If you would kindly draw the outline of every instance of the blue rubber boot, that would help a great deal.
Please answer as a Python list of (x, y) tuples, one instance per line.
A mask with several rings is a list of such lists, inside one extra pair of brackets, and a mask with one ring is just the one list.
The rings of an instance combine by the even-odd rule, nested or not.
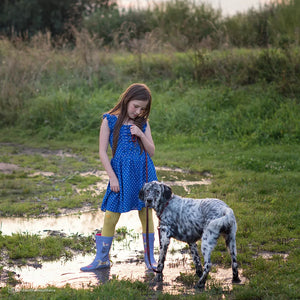
[[(154, 257), (154, 233), (149, 233), (149, 243), (150, 259), (151, 265), (150, 265), (147, 253), (147, 249), (146, 234), (143, 233), (142, 236), (143, 234), (144, 252), (144, 259), (146, 266), (149, 270), (155, 269), (157, 268), (157, 263)], [(151, 266), (152, 264), (152, 268)]]
[(84, 272), (92, 271), (98, 269), (105, 268), (109, 268), (110, 266), (109, 253), (111, 246), (113, 238), (114, 237), (109, 237), (101, 236), (100, 234), (96, 234), (95, 238), (96, 240), (96, 247), (97, 251), (96, 252), (96, 256), (94, 260), (90, 265), (80, 268), (81, 271), (86, 271)]

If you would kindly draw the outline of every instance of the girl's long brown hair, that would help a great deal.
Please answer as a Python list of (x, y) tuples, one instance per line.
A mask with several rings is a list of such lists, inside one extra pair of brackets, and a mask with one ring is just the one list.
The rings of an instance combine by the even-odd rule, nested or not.
[[(113, 108), (107, 113), (118, 116), (118, 118), (114, 128), (113, 140), (112, 153), (114, 157), (116, 151), (118, 142), (120, 129), (124, 122), (127, 116), (127, 108), (128, 104), (131, 100), (135, 100), (148, 101), (147, 105), (145, 109), (142, 114), (135, 118), (134, 123), (137, 126), (142, 130), (143, 126), (147, 121), (150, 113), (152, 98), (150, 89), (144, 84), (140, 83), (134, 83), (127, 88), (124, 93), (121, 94), (119, 101), (114, 108)], [(138, 142), (141, 148), (141, 153), (144, 148), (140, 138), (138, 138)]]

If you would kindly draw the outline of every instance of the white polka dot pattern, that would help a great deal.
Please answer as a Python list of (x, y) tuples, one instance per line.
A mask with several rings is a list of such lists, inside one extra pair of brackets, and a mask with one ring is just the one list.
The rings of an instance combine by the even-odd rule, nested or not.
[[(138, 197), (139, 192), (146, 180), (146, 165), (145, 152), (140, 153), (141, 150), (138, 142), (133, 142), (131, 138), (130, 125), (123, 125), (120, 130), (117, 150), (111, 161), (111, 165), (119, 180), (120, 192), (116, 193), (111, 191), (109, 183), (101, 207), (102, 211), (110, 210), (108, 211), (123, 213), (132, 210), (141, 210), (145, 205)], [(107, 118), (110, 131), (110, 136), (109, 138), (110, 146), (112, 146), (113, 136), (113, 132), (117, 119), (116, 115), (105, 114), (102, 118)], [(147, 152), (148, 181), (158, 180), (153, 162), (148, 153)], [(145, 131), (147, 124), (143, 125), (143, 133)]]

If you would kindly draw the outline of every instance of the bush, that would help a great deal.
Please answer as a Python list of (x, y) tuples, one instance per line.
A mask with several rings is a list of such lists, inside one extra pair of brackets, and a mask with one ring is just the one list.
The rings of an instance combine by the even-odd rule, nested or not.
[(51, 0), (44, 1), (36, 0), (14, 0), (12, 1), (1, 1), (0, 6), (0, 33), (10, 37), (16, 36), (20, 36), (23, 38), (30, 38), (39, 32), (45, 32), (49, 31), (53, 37), (62, 36), (67, 36), (67, 39), (72, 39), (71, 28), (73, 26), (79, 27), (81, 23), (83, 15), (89, 14), (94, 11), (107, 9), (110, 6), (114, 7), (116, 4), (107, 0), (85, 0), (81, 1), (77, 0), (63, 0), (65, 1)]

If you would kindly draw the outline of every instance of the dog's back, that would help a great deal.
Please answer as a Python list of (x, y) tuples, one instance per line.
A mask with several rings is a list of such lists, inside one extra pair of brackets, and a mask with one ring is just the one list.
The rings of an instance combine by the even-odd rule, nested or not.
[(204, 230), (209, 226), (220, 232), (225, 232), (231, 229), (235, 224), (235, 220), (233, 212), (224, 202), (218, 199), (200, 199), (182, 198), (174, 194), (168, 205), (161, 216), (161, 225), (166, 225), (170, 228), (171, 236), (179, 240), (189, 243), (199, 240), (202, 236)]
[(214, 228), (218, 228), (221, 233), (223, 232), (227, 232), (232, 229), (236, 231), (236, 222), (234, 214), (232, 209), (225, 203), (221, 200), (217, 199), (206, 198), (208, 199), (199, 199), (202, 203), (202, 210), (203, 216), (206, 220), (206, 225), (211, 224), (212, 224)]

